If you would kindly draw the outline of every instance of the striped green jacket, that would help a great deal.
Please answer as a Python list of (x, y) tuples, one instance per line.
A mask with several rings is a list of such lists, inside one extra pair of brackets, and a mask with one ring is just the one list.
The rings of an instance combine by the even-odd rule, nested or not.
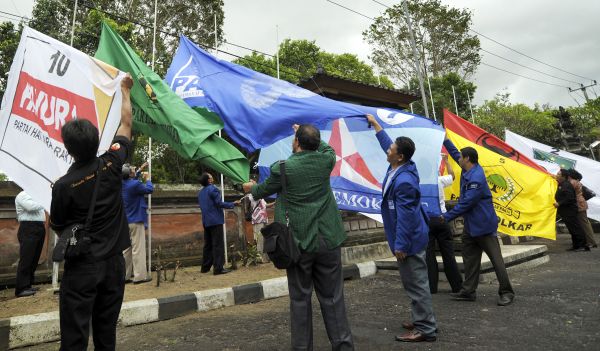
[[(287, 188), (287, 204), (291, 229), (300, 248), (309, 252), (314, 252), (318, 250), (319, 243), (318, 236), (322, 236), (329, 249), (337, 247), (346, 239), (346, 233), (343, 227), (342, 220), (330, 186), (330, 175), (336, 163), (335, 151), (326, 143), (322, 141), (317, 151), (302, 151), (294, 154), (287, 159), (286, 164)], [(263, 198), (275, 193), (281, 193), (280, 172), (279, 163), (275, 162), (271, 167), (271, 175), (262, 183), (252, 187), (251, 192), (254, 198)], [(280, 195), (275, 204), (275, 221), (285, 223), (285, 215)]]

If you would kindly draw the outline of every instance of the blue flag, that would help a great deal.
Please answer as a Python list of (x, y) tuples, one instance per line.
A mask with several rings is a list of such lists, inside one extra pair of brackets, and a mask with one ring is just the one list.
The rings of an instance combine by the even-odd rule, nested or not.
[(380, 147), (373, 130), (368, 128), (364, 115), (369, 114), (376, 116), (390, 137), (407, 136), (412, 138), (418, 147), (413, 157), (419, 170), (423, 205), (432, 214), (440, 214), (437, 180), (444, 130), (439, 124), (423, 117), (395, 110), (356, 105), (329, 99), (292, 84), (217, 58), (200, 48), (184, 36), (180, 36), (180, 45), (165, 78), (168, 85), (192, 107), (206, 108), (216, 113), (223, 120), (225, 132), (239, 145), (250, 152), (260, 148), (259, 169), (261, 180), (268, 176), (269, 167), (273, 162), (291, 156), (292, 124), (310, 123), (321, 129), (323, 139), (335, 148), (339, 160), (332, 174), (331, 184), (340, 209), (369, 213), (379, 213), (381, 206), (381, 184), (387, 168), (386, 154)]

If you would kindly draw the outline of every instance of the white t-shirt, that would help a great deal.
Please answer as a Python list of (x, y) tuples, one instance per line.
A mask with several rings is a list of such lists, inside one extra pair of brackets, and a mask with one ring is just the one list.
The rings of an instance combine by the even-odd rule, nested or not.
[(445, 203), (444, 188), (451, 186), (453, 183), (453, 177), (450, 175), (445, 175), (443, 176), (438, 176), (438, 185), (439, 197), (440, 209), (442, 213), (446, 213)]

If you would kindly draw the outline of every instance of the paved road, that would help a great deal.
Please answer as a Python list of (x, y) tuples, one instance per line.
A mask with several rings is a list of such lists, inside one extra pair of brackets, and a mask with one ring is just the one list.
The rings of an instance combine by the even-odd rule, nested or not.
[[(455, 302), (449, 300), (447, 283), (440, 283), (440, 293), (433, 296), (433, 302), (440, 329), (437, 343), (403, 344), (394, 341), (394, 335), (402, 332), (400, 322), (409, 316), (409, 301), (402, 290), (398, 274), (381, 274), (361, 280), (346, 282), (345, 289), (349, 315), (357, 350), (522, 350), (600, 350), (600, 249), (581, 253), (564, 252), (570, 242), (567, 236), (559, 235), (558, 242), (536, 241), (549, 246), (550, 262), (532, 270), (510, 274), (517, 296), (516, 303), (507, 307), (496, 307), (497, 283), (481, 285), (476, 302)], [(198, 313), (167, 321), (118, 329), (119, 350), (289, 350), (289, 333), (288, 298), (280, 298), (251, 305), (237, 306), (204, 313)], [(330, 350), (318, 307), (318, 302), (314, 299), (315, 350)], [(27, 350), (57, 350), (58, 343), (35, 346)]]

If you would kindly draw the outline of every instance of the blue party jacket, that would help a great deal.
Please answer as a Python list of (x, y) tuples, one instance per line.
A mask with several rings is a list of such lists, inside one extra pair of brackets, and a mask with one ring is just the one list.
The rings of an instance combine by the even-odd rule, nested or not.
[[(421, 195), (419, 185), (419, 176), (415, 163), (411, 160), (398, 168), (390, 180), (389, 178), (390, 167), (383, 183), (384, 194), (381, 209), (385, 232), (391, 252), (401, 251), (410, 256), (418, 253), (424, 250), (428, 243), (428, 218), (421, 206)], [(375, 135), (385, 153), (393, 142), (383, 129)]]
[[(485, 174), (483, 169), (479, 164), (475, 164), (470, 170), (461, 172), (460, 187), (460, 193), (457, 205), (447, 212), (443, 214), (444, 219), (448, 222), (461, 215), (464, 220), (464, 232), (473, 237), (489, 235), (496, 235), (498, 224), (498, 219), (493, 206), (493, 200), (491, 192), (488, 186)], [(461, 156), (461, 154), (450, 140), (445, 140), (444, 145), (448, 152), (457, 163)]]
[(202, 214), (202, 222), (204, 227), (207, 227), (224, 224), (224, 215), (223, 208), (231, 209), (234, 208), (234, 203), (222, 201), (220, 190), (215, 185), (211, 184), (201, 189), (198, 195), (198, 201)]
[(137, 179), (131, 179), (123, 180), (122, 191), (122, 196), (128, 223), (144, 223), (145, 227), (147, 227), (147, 206), (144, 195), (153, 193), (153, 183), (149, 180), (145, 183), (141, 182)]

